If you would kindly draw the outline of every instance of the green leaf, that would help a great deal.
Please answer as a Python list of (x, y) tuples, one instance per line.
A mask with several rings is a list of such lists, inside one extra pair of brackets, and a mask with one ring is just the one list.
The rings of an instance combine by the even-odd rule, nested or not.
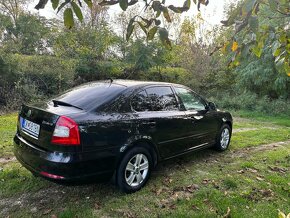
[(151, 6), (153, 10), (158, 12), (159, 11), (161, 10), (161, 3), (158, 1), (153, 1), (153, 2)]
[(106, 1), (108, 0), (104, 0), (98, 4), (101, 6), (103, 6), (114, 5), (120, 2), (118, 0), (114, 0)]
[(185, 0), (184, 5), (183, 3), (183, 8), (187, 9), (188, 10), (189, 9), (191, 4), (191, 0)]
[(149, 28), (154, 20), (155, 19), (151, 19), (149, 20), (144, 18), (140, 16), (139, 16), (142, 20), (143, 21), (146, 23), (145, 28)]
[(39, 0), (38, 4), (35, 6), (35, 9), (40, 10), (38, 9), (43, 9), (46, 5), (48, 1), (49, 0)]
[(159, 28), (159, 37), (162, 43), (167, 49), (171, 49), (171, 43), (168, 37), (169, 35), (168, 31), (164, 28)]
[(59, 0), (51, 0), (52, 6), (52, 7), (54, 10), (58, 7), (59, 3)]
[(258, 18), (257, 16), (250, 16), (248, 21), (249, 23), (250, 28), (253, 32), (257, 32), (258, 30), (259, 25)]
[(64, 12), (64, 24), (68, 29), (69, 27), (69, 29), (73, 27), (74, 25), (73, 13), (71, 8), (66, 8)]
[(277, 2), (274, 0), (268, 0), (270, 8), (272, 9), (270, 10), (276, 11), (278, 6)]
[(161, 10), (159, 10), (158, 12), (157, 10), (156, 17), (157, 19), (161, 14)]
[(255, 4), (257, 0), (249, 0), (245, 1), (245, 2), (242, 8), (242, 14), (243, 16), (247, 16), (251, 11), (253, 11)]
[(60, 10), (70, 2), (70, 0), (64, 0), (66, 1), (62, 3), (58, 8), (57, 12), (58, 14)]
[(163, 10), (163, 15), (167, 21), (167, 22), (171, 22), (171, 20), (167, 7), (164, 7)]
[(259, 46), (255, 46), (254, 48), (253, 46), (251, 50), (253, 54), (254, 53), (259, 59), (261, 56), (262, 52), (262, 48)]
[(126, 40), (128, 41), (133, 32), (134, 28), (135, 28), (134, 21), (135, 23), (135, 18), (136, 16), (132, 18), (131, 19), (127, 27)]
[(172, 5), (169, 5), (168, 8), (176, 13), (182, 13), (184, 11), (182, 7), (176, 7)]
[(249, 50), (249, 45), (244, 45), (242, 48), (241, 52), (241, 56), (244, 58), (248, 58)]
[(138, 21), (138, 23), (141, 28), (146, 35), (147, 35), (147, 30), (143, 24), (142, 23)]
[(82, 23), (83, 20), (83, 16), (81, 10), (78, 5), (74, 2), (71, 2), (72, 7), (74, 12), (78, 18)]
[(87, 5), (91, 10), (93, 5), (91, 0), (84, 0)]
[(122, 10), (125, 11), (126, 11), (126, 10), (128, 7), (128, 0), (119, 0), (119, 4)]
[(273, 44), (272, 47), (272, 53), (274, 57), (278, 57), (276, 56), (280, 55), (281, 51), (279, 48), (281, 45), (279, 42), (279, 41), (276, 40)]
[(158, 26), (161, 24), (161, 21), (157, 19), (155, 19), (155, 25)]
[(153, 40), (154, 37), (158, 29), (157, 25), (156, 27), (155, 25), (154, 27), (150, 29), (147, 36), (147, 40)]

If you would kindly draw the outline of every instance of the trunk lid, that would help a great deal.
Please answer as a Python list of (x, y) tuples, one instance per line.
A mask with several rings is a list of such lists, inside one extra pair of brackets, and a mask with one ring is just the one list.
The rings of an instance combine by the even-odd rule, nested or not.
[(23, 105), (19, 114), (18, 127), (18, 134), (27, 141), (35, 146), (47, 151), (71, 151), (80, 150), (80, 146), (66, 146), (51, 144), (52, 137), (55, 127), (56, 123), (60, 116), (64, 115), (69, 116), (76, 113), (82, 113), (83, 110), (73, 107), (74, 106), (55, 105), (52, 103), (40, 105), (33, 106)]

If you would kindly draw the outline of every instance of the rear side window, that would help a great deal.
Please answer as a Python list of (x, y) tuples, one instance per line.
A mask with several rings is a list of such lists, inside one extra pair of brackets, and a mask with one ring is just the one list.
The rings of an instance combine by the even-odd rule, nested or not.
[(151, 87), (146, 89), (147, 95), (148, 93), (148, 98), (151, 104), (151, 111), (163, 111), (178, 110), (178, 105), (174, 94), (171, 88), (166, 86), (162, 87)]
[(202, 98), (193, 92), (187, 89), (178, 87), (175, 87), (176, 92), (179, 98), (181, 99), (186, 110), (204, 110), (205, 108), (206, 103), (205, 102)]
[(134, 110), (139, 112), (144, 111), (149, 111), (151, 107), (150, 102), (148, 100), (147, 93), (144, 91), (142, 91), (138, 93), (131, 99), (131, 105)]

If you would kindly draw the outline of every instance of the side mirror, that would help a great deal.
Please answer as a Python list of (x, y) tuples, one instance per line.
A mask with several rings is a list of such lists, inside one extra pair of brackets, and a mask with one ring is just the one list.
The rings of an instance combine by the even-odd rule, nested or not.
[(208, 102), (208, 106), (207, 106), (209, 110), (216, 110), (216, 106), (215, 103), (211, 102)]

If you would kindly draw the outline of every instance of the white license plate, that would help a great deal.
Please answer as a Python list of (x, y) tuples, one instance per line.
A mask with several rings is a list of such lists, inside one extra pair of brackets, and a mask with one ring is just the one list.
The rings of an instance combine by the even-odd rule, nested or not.
[(20, 116), (20, 121), (21, 129), (26, 132), (32, 135), (33, 136), (38, 138), (40, 129), (40, 125), (39, 125), (35, 123), (25, 119), (21, 117)]

